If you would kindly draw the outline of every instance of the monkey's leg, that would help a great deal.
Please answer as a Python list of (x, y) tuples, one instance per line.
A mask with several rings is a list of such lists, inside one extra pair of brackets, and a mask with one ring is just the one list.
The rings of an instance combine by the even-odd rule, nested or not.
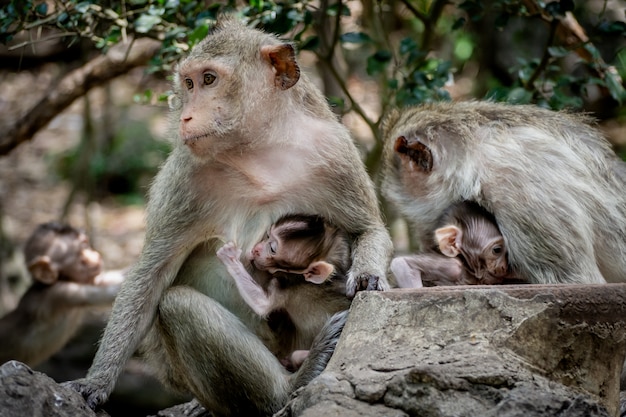
[(156, 367), (169, 366), (169, 377), (179, 386), (184, 386), (209, 410), (216, 416), (268, 416), (279, 410), (287, 400), (290, 390), (290, 384), (287, 375), (279, 362), (253, 333), (234, 315), (216, 301), (189, 287), (177, 286), (167, 290), (158, 307), (156, 331), (165, 349), (167, 365), (155, 363)]
[(409, 265), (410, 257), (401, 256), (393, 259), (390, 264), (390, 269), (396, 279), (397, 284), (399, 288), (419, 288), (423, 287), (420, 270), (415, 266)]
[(460, 261), (457, 257), (452, 258), (438, 253), (423, 253), (415, 255), (400, 257), (393, 259), (390, 267), (395, 276), (400, 288), (416, 288), (418, 283), (424, 286), (459, 285), (464, 284), (465, 275)]

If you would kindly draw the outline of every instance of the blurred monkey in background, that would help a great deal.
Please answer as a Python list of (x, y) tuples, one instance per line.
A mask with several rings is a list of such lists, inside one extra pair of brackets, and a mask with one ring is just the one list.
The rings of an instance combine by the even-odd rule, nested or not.
[(12, 359), (21, 361), (32, 367), (42, 362), (61, 349), (80, 328), (87, 313), (98, 307), (107, 307), (111, 306), (120, 288), (123, 279), (121, 274), (102, 274), (102, 259), (100, 253), (92, 248), (86, 234), (66, 224), (52, 222), (39, 225), (24, 245), (24, 256), (27, 268), (31, 275), (33, 283), (20, 300), (16, 308), (0, 319), (0, 364)]

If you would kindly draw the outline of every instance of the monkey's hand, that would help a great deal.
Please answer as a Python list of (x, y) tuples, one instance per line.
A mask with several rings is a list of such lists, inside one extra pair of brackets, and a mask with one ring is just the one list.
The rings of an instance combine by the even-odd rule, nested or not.
[(242, 250), (236, 246), (233, 242), (228, 242), (221, 247), (216, 253), (217, 256), (226, 266), (236, 264), (240, 262), (239, 260), (242, 253)]
[(106, 402), (112, 389), (109, 383), (103, 379), (93, 378), (82, 378), (77, 380), (64, 382), (60, 385), (68, 387), (76, 391), (83, 396), (89, 407), (94, 410), (100, 405)]
[(381, 280), (377, 275), (366, 273), (362, 273), (355, 276), (351, 271), (346, 284), (346, 294), (349, 298), (353, 298), (357, 291), (371, 290), (378, 291), (384, 291), (390, 288), (385, 279)]

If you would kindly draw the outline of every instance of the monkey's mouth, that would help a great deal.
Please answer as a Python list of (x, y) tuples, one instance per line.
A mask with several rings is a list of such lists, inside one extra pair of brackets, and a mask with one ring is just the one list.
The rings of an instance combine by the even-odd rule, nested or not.
[(189, 136), (182, 138), (182, 141), (184, 145), (189, 146), (193, 146), (199, 141), (208, 138), (208, 135), (204, 134), (206, 135), (201, 135)]

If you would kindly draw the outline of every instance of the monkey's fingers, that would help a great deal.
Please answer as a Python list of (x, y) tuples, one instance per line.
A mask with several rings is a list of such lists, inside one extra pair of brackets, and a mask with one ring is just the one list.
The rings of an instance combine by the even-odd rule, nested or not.
[(83, 378), (78, 380), (63, 382), (61, 385), (72, 389), (82, 395), (89, 407), (94, 410), (108, 399), (108, 393), (106, 388), (100, 386), (91, 379)]
[(225, 261), (231, 261), (235, 260), (239, 258), (242, 252), (242, 250), (236, 246), (233, 242), (228, 242), (219, 249), (216, 254), (220, 260)]
[(370, 290), (377, 291), (382, 291), (387, 289), (383, 287), (383, 283), (378, 276), (372, 274), (364, 273), (359, 275), (352, 280), (348, 280), (346, 295), (350, 298), (353, 298), (357, 291), (366, 291)]

